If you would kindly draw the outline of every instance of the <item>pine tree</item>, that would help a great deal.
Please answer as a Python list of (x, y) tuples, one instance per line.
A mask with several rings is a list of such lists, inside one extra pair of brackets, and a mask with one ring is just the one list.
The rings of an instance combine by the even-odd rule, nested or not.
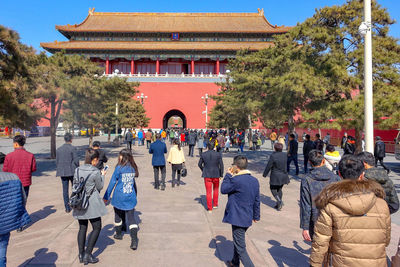
[(51, 151), (51, 157), (55, 159), (56, 153), (56, 129), (61, 111), (64, 103), (69, 101), (70, 105), (81, 106), (87, 108), (96, 102), (97, 95), (93, 93), (96, 80), (95, 75), (101, 74), (101, 69), (94, 63), (89, 60), (77, 55), (71, 56), (61, 53), (57, 53), (47, 58), (44, 54), (41, 57), (42, 63), (37, 67), (36, 78), (37, 88), (35, 94), (38, 99), (40, 99), (50, 116), (43, 117), (50, 121)]
[[(303, 45), (303, 49), (311, 49), (319, 56), (315, 58), (315, 69), (320, 70), (321, 74), (329, 78), (329, 85), (320, 88), (321, 95), (309, 102), (306, 109), (302, 114), (305, 120), (309, 122), (322, 123), (327, 127), (352, 129), (356, 129), (357, 149), (361, 150), (361, 139), (364, 126), (364, 39), (358, 32), (358, 27), (363, 20), (363, 1), (353, 0), (348, 0), (343, 6), (326, 7), (316, 11), (315, 15), (294, 29), (291, 35), (293, 39)], [(374, 0), (372, 4), (373, 36), (373, 79), (374, 101), (374, 120), (379, 123), (378, 127), (385, 128), (395, 127), (399, 125), (400, 111), (400, 76), (398, 67), (400, 63), (400, 47), (395, 38), (389, 36), (389, 27), (396, 22), (391, 17), (386, 9), (382, 7)], [(328, 119), (333, 119), (328, 123)]]
[(34, 100), (33, 94), (35, 87), (35, 83), (33, 79), (33, 71), (38, 63), (37, 58), (33, 49), (21, 43), (18, 33), (12, 30), (0, 25), (0, 125), (5, 126), (18, 127), (24, 129), (30, 129), (42, 115)]
[[(328, 7), (317, 10), (314, 16), (295, 27), (287, 34), (276, 37), (273, 47), (254, 53), (243, 51), (229, 65), (233, 82), (229, 88), (223, 83), (221, 92), (216, 96), (217, 106), (211, 117), (221, 123), (234, 113), (246, 112), (251, 113), (253, 119), (259, 119), (267, 127), (276, 127), (287, 121), (291, 129), (297, 122), (308, 128), (317, 128), (356, 129), (357, 148), (360, 149), (362, 132), (364, 125), (364, 88), (363, 84), (364, 40), (358, 33), (358, 27), (363, 20), (363, 1), (355, 0), (348, 0), (344, 5)], [(381, 128), (398, 127), (400, 116), (400, 76), (398, 67), (400, 63), (400, 48), (396, 39), (388, 35), (389, 28), (394, 22), (386, 10), (373, 0), (372, 7), (373, 29), (373, 68), (375, 120)], [(296, 116), (299, 120), (295, 121)]]

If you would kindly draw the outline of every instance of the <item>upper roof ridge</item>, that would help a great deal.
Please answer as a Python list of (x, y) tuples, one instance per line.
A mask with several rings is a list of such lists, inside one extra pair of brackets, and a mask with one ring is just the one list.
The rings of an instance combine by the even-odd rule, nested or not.
[(273, 25), (264, 17), (264, 9), (258, 9), (257, 12), (247, 13), (217, 13), (198, 13), (194, 12), (184, 13), (140, 12), (95, 12), (95, 8), (90, 8), (87, 17), (81, 23), (73, 25), (56, 25), (56, 29), (60, 31), (68, 38), (71, 36), (66, 32), (178, 32), (182, 33), (189, 32), (201, 32), (214, 33), (218, 32), (231, 33), (241, 32), (244, 33), (283, 33), (288, 31), (291, 27)]
[(264, 11), (260, 12), (180, 12), (176, 13), (170, 12), (94, 12), (94, 8), (93, 10), (89, 9), (89, 15), (100, 16), (111, 16), (115, 15), (122, 16), (133, 16), (137, 15), (138, 16), (264, 16)]

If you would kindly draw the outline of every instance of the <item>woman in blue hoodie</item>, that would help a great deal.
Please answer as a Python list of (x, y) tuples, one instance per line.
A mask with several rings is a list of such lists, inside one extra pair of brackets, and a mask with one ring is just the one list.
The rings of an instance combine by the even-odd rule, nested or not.
[[(122, 230), (123, 226), (128, 225), (131, 237), (131, 249), (136, 250), (138, 245), (138, 237), (137, 239), (138, 226), (136, 223), (134, 215), (135, 207), (137, 203), (137, 192), (135, 178), (139, 176), (138, 168), (133, 158), (131, 151), (127, 149), (123, 149), (119, 154), (119, 160), (111, 179), (104, 197), (104, 202), (108, 202), (113, 191), (114, 192), (111, 203), (114, 208), (115, 216), (115, 229), (116, 233), (114, 236), (115, 239), (122, 240)], [(126, 224), (125, 220), (127, 220), (127, 224)]]

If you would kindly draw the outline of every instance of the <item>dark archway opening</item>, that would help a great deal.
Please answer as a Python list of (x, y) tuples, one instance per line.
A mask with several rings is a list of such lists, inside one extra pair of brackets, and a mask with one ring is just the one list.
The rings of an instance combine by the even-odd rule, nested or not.
[(187, 128), (186, 116), (180, 111), (178, 110), (169, 110), (165, 115), (163, 119), (163, 129), (170, 128)]

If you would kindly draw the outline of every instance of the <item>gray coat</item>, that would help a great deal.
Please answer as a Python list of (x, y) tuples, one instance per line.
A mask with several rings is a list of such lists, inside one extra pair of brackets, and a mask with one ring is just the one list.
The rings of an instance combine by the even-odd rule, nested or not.
[(197, 148), (200, 148), (201, 149), (205, 148), (204, 143), (204, 133), (202, 132), (200, 132), (197, 137)]
[(189, 135), (188, 140), (187, 140), (189, 145), (195, 145), (196, 143), (197, 138), (197, 134), (193, 132), (192, 131)]
[(80, 166), (79, 165), (79, 159), (77, 155), (77, 152), (75, 147), (68, 143), (65, 143), (65, 144), (58, 148), (56, 152), (56, 163), (57, 167), (56, 176), (66, 177), (70, 177), (74, 176), (75, 169)]
[(89, 199), (89, 207), (85, 210), (73, 210), (73, 217), (78, 220), (91, 219), (97, 218), (103, 216), (107, 214), (107, 210), (105, 205), (99, 193), (103, 189), (104, 183), (104, 176), (102, 176), (99, 169), (94, 166), (86, 164), (76, 169), (74, 177), (74, 185), (78, 182), (77, 171), (79, 168), (79, 176), (84, 178), (89, 177), (86, 183), (85, 189), (87, 194), (89, 194), (93, 191)]

